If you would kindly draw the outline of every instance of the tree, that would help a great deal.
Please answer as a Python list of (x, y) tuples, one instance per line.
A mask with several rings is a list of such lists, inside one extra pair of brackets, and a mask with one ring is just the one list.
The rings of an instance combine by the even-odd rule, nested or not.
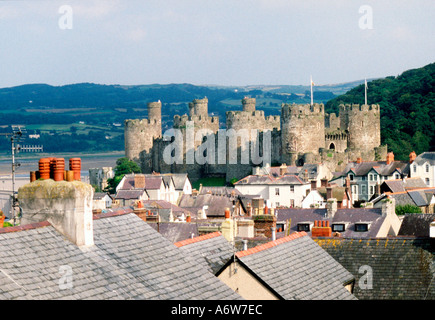
[(415, 205), (407, 204), (405, 205), (397, 205), (395, 209), (396, 214), (399, 215), (404, 215), (410, 213), (422, 213), (421, 209), (417, 206)]
[(116, 162), (116, 166), (114, 169), (114, 173), (115, 173), (114, 177), (107, 180), (107, 182), (108, 186), (103, 190), (112, 194), (116, 193), (116, 188), (126, 174), (135, 173), (141, 173), (141, 170), (137, 163), (128, 159), (127, 157), (119, 158)]

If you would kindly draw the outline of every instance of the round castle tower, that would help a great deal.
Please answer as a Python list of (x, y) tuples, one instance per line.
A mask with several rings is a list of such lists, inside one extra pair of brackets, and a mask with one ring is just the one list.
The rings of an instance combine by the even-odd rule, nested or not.
[(364, 152), (372, 150), (381, 145), (380, 128), (380, 106), (375, 104), (371, 105), (362, 105), (354, 104), (352, 105), (348, 104), (339, 106), (340, 112), (340, 122), (341, 128), (348, 131), (349, 135), (348, 144), (348, 148), (352, 149), (356, 149)]
[(162, 136), (161, 117), (161, 101), (153, 102), (148, 103), (148, 119), (128, 119), (124, 121), (125, 149), (125, 153), (126, 157), (139, 163), (142, 164), (142, 158), (147, 154), (149, 154), (153, 146), (154, 140)]
[(324, 104), (319, 104), (309, 105), (283, 104), (281, 111), (281, 137), (282, 161), (286, 163), (294, 164), (298, 154), (302, 154), (311, 153), (316, 155), (319, 154), (319, 149), (325, 146)]
[(256, 99), (254, 98), (250, 98), (246, 97), (242, 99), (243, 111), (252, 112), (254, 112), (256, 107)]

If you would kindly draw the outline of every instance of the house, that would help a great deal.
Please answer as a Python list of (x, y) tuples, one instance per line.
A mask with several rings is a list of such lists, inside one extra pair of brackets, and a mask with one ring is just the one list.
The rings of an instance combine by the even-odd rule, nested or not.
[(297, 175), (284, 175), (276, 177), (269, 175), (250, 175), (234, 183), (236, 189), (246, 195), (260, 195), (264, 200), (270, 201), (272, 208), (283, 207), (301, 207), (302, 201), (309, 191), (310, 189), (310, 183), (303, 182)]
[(422, 188), (420, 189), (413, 189), (405, 191), (399, 192), (386, 192), (381, 195), (370, 201), (375, 208), (382, 206), (382, 201), (386, 199), (394, 199), (397, 206), (402, 206), (407, 205), (416, 206), (420, 208), (422, 213), (435, 213), (435, 188)]
[(348, 271), (355, 277), (354, 296), (360, 300), (435, 300), (435, 286), (434, 281), (435, 271), (433, 267), (435, 258), (435, 245), (433, 238), (421, 238), (402, 236), (400, 237), (376, 238), (361, 239), (352, 237), (340, 238), (315, 238), (314, 241), (327, 252)]
[[(5, 300), (14, 299), (67, 299), (124, 300), (129, 299), (164, 300), (226, 300), (241, 299), (241, 297), (200, 265), (191, 261), (180, 249), (132, 212), (113, 212), (92, 215), (92, 186), (81, 182), (55, 182), (51, 180), (37, 181), (19, 188), (18, 196), (23, 216), (22, 224), (16, 227), (2, 228), (0, 232), (0, 298)], [(71, 204), (76, 205), (72, 211)]]
[(332, 184), (336, 184), (342, 187), (346, 185), (346, 179), (349, 179), (351, 190), (351, 197), (354, 204), (357, 203), (368, 202), (376, 192), (377, 186), (387, 180), (402, 179), (410, 175), (410, 165), (409, 161), (394, 161), (394, 154), (391, 152), (387, 154), (387, 161), (362, 161), (362, 158), (358, 158), (356, 162), (349, 162), (343, 171), (329, 181)]
[(394, 199), (382, 202), (382, 208), (355, 208), (337, 209), (335, 201), (333, 199), (327, 203), (327, 208), (323, 209), (278, 209), (276, 212), (276, 227), (282, 229), (284, 233), (276, 235), (277, 237), (294, 232), (303, 231), (312, 236), (312, 229), (318, 221), (328, 223), (332, 236), (360, 238), (378, 238), (397, 235), (399, 231), (401, 222), (395, 213)]
[(311, 181), (311, 190), (309, 194), (303, 199), (301, 208), (325, 208), (328, 199), (334, 198), (337, 202), (337, 208), (339, 209), (352, 207), (352, 203), (349, 180), (347, 180), (347, 187), (341, 187), (334, 185), (324, 184), (322, 179), (322, 187), (316, 187), (316, 181)]
[(304, 232), (300, 232), (245, 250), (237, 252), (232, 260), (231, 259), (216, 273), (217, 277), (247, 300), (355, 300), (352, 291), (355, 276), (347, 271)]
[(118, 190), (115, 196), (115, 200), (118, 206), (133, 206), (137, 204), (137, 202), (147, 200), (149, 199), (149, 196), (146, 190), (142, 189), (136, 189), (126, 190), (120, 189), (122, 190)]
[(149, 210), (160, 217), (160, 222), (164, 222), (185, 221), (187, 217), (192, 214), (189, 211), (171, 203), (167, 201), (163, 200), (143, 200), (142, 205), (145, 210)]
[(388, 192), (393, 193), (400, 192), (404, 192), (408, 190), (412, 190), (416, 189), (427, 188), (427, 186), (422, 179), (423, 178), (417, 177), (412, 177), (414, 178), (409, 178), (390, 180), (385, 181), (380, 185), (380, 189), (377, 195), (379, 196), (381, 194)]
[(112, 207), (112, 204), (113, 200), (109, 193), (101, 192), (95, 192), (93, 196), (93, 209), (97, 209), (104, 210)]
[(321, 187), (321, 180), (324, 179), (328, 180), (333, 178), (333, 174), (327, 166), (323, 164), (308, 164), (308, 163), (301, 166), (287, 166), (285, 163), (280, 166), (275, 166), (253, 167), (252, 175), (270, 175), (274, 177), (277, 177), (285, 175), (295, 175), (299, 177), (302, 181), (306, 182), (314, 180), (316, 181), (316, 187)]
[(415, 152), (414, 154), (415, 160), (414, 158), (411, 165), (410, 176), (413, 177), (418, 177), (422, 178), (425, 183), (427, 187), (435, 187), (435, 152), (425, 152), (415, 157)]

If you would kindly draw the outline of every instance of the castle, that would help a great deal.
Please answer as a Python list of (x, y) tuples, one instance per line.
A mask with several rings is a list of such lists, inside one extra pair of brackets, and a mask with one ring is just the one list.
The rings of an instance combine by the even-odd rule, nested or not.
[[(188, 104), (188, 114), (174, 116), (173, 131), (178, 133), (167, 136), (162, 134), (161, 101), (148, 103), (148, 119), (125, 119), (125, 156), (137, 162), (144, 173), (158, 172), (163, 173), (187, 173), (192, 180), (205, 176), (225, 176), (227, 181), (242, 178), (252, 173), (252, 167), (260, 165), (277, 165), (282, 163), (301, 166), (305, 163), (326, 163), (332, 172), (340, 170), (350, 161), (360, 157), (366, 161), (384, 159), (387, 152), (386, 146), (381, 146), (380, 131), (380, 105), (340, 105), (338, 118), (335, 113), (325, 115), (324, 104), (282, 104), (280, 116), (265, 116), (264, 111), (256, 110), (256, 98), (245, 97), (242, 101), (242, 111), (226, 111), (226, 129), (219, 129), (219, 118), (208, 116), (208, 98), (194, 100)], [(259, 163), (251, 159), (247, 162), (241, 161), (245, 155), (249, 155), (249, 144), (251, 148), (251, 157), (255, 148), (260, 158), (269, 155), (267, 163)], [(224, 134), (223, 150), (222, 139), (217, 139), (223, 131), (236, 133), (236, 150), (230, 148), (230, 138)], [(176, 152), (180, 161), (166, 162), (169, 152), (173, 157)], [(180, 147), (174, 149), (174, 141), (181, 137)], [(199, 157), (199, 161), (188, 161), (194, 156)], [(229, 161), (230, 158), (238, 161)]]

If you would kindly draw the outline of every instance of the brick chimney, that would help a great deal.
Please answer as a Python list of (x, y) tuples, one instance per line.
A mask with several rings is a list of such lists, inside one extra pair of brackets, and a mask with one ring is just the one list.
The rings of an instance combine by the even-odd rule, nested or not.
[(393, 152), (389, 152), (387, 155), (386, 159), (386, 163), (387, 165), (391, 164), (394, 160), (394, 156)]
[(315, 222), (314, 220), (314, 226), (311, 231), (312, 235), (312, 237), (331, 237), (332, 235), (332, 230), (330, 226), (329, 225), (329, 221), (316, 220)]
[(77, 246), (90, 246), (94, 244), (93, 235), (93, 222), (92, 211), (93, 189), (91, 185), (78, 181), (55, 181), (51, 180), (37, 180), (20, 187), (18, 191), (18, 197), (20, 206), (22, 213), (21, 225), (47, 221), (60, 233)]
[(326, 198), (327, 200), (331, 198), (332, 198), (332, 194), (333, 188), (331, 186), (327, 186), (326, 189)]
[(358, 157), (356, 162), (357, 164), (361, 164), (362, 162), (362, 158), (360, 157)]
[(413, 150), (409, 155), (409, 163), (412, 163), (415, 159), (417, 156), (415, 152)]
[(317, 188), (317, 181), (315, 180), (311, 180), (311, 191), (318, 189)]
[(328, 185), (328, 180), (325, 176), (325, 178), (321, 179), (321, 187), (322, 187), (326, 188)]
[(135, 174), (134, 177), (134, 188), (137, 189), (145, 189), (145, 175), (139, 174)]

